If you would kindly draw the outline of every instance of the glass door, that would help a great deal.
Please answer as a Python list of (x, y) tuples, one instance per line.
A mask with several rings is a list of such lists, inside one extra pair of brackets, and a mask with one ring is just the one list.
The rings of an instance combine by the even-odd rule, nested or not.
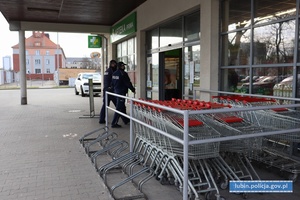
[(160, 60), (161, 64), (160, 73), (161, 74), (160, 79), (161, 84), (160, 85), (160, 94), (161, 100), (170, 100), (173, 98), (182, 98), (182, 77), (181, 73), (182, 57), (181, 49), (174, 49), (176, 50), (172, 50), (160, 53)]

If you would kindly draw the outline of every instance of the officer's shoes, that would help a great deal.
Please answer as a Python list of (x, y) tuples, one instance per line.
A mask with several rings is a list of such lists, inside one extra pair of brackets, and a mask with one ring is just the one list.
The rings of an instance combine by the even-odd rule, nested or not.
[(122, 126), (118, 124), (114, 124), (110, 126), (113, 128), (121, 128)]
[(124, 123), (125, 125), (130, 124), (130, 120), (126, 121)]
[(99, 124), (105, 124), (106, 122), (104, 119), (103, 121), (99, 121)]

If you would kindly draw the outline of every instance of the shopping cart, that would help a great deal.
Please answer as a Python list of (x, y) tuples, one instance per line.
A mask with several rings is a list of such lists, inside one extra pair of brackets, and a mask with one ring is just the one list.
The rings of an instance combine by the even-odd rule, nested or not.
[[(184, 177), (183, 174), (183, 145), (145, 126), (138, 123), (134, 123), (134, 131), (137, 137), (147, 142), (163, 152), (163, 158), (156, 163), (156, 169), (154, 174), (159, 171), (159, 175), (155, 175), (160, 181), (167, 180), (174, 183), (179, 189), (182, 189)], [(219, 143), (207, 143), (209, 144), (193, 145), (189, 146), (189, 152), (188, 156), (189, 160), (189, 178), (188, 182), (189, 190), (189, 197), (193, 199), (199, 199), (199, 194), (206, 194), (207, 197), (215, 193), (216, 199), (221, 199), (216, 183), (214, 181), (210, 168), (207, 163), (206, 159), (218, 156), (219, 154)], [(159, 109), (154, 106), (149, 106), (145, 104), (137, 103), (134, 106), (134, 117), (149, 125), (181, 139), (183, 139), (184, 127), (183, 117), (170, 111)], [(196, 115), (190, 115), (188, 120), (189, 126), (189, 133), (188, 131), (189, 140), (198, 140), (219, 137), (219, 133), (211, 127), (196, 118)], [(202, 102), (198, 102), (172, 99), (171, 101), (152, 101), (150, 102), (167, 107), (192, 110), (206, 108), (206, 104)]]

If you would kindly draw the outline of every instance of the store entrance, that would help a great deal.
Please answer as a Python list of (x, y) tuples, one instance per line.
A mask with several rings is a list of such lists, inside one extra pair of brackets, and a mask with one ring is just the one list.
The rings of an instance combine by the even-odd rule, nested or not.
[(173, 50), (167, 51), (160, 53), (160, 66), (162, 66), (160, 69), (160, 86), (162, 86), (159, 90), (160, 95), (159, 95), (161, 100), (170, 100), (173, 98), (182, 98), (182, 49), (177, 49)]

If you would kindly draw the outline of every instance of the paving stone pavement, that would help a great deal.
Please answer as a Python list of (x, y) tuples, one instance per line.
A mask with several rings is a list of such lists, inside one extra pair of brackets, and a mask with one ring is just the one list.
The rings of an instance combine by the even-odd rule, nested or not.
[[(27, 89), (28, 105), (20, 105), (21, 99), (20, 90), (0, 90), (0, 200), (76, 200), (109, 200), (113, 199), (110, 195), (101, 178), (99, 177), (84, 150), (78, 141), (79, 138), (86, 133), (100, 127), (97, 117), (93, 118), (89, 118), (89, 97), (75, 96), (73, 88), (66, 88), (62, 89)], [(182, 195), (174, 186), (162, 185), (153, 178), (145, 185), (144, 191), (149, 199), (176, 200), (182, 199)], [(249, 194), (247, 199), (274, 200), (288, 199), (293, 200), (299, 199), (300, 193), (299, 179), (294, 184), (294, 193), (290, 194)], [(270, 169), (258, 169), (264, 180), (277, 179), (277, 174)], [(114, 130), (118, 133), (120, 139), (129, 140), (129, 126), (121, 124), (123, 128)], [(225, 189), (220, 192), (227, 199), (231, 199), (235, 200), (242, 199), (241, 195), (230, 194)], [(102, 97), (94, 97), (95, 113), (98, 114), (102, 101)], [(124, 174), (112, 174), (109, 182), (115, 182), (119, 178), (124, 178)], [(107, 157), (104, 157), (99, 160), (106, 163)], [(112, 118), (112, 114), (110, 111), (109, 115), (110, 121)]]

